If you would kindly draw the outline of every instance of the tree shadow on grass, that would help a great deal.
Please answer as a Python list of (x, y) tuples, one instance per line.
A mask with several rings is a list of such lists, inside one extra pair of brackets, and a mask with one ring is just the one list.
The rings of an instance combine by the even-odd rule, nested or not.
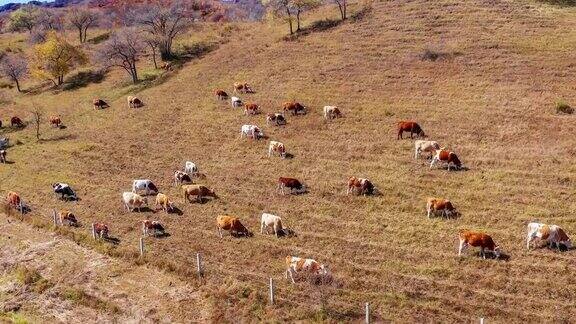
[(76, 135), (70, 134), (66, 134), (64, 135), (60, 135), (53, 137), (45, 139), (41, 139), (40, 142), (54, 142), (68, 140), (76, 139), (77, 137)]
[(81, 71), (74, 75), (68, 78), (62, 87), (62, 91), (67, 91), (74, 90), (85, 87), (91, 84), (96, 83), (101, 83), (104, 79), (105, 73), (102, 71), (94, 71), (91, 70), (87, 71)]
[(319, 20), (314, 22), (309, 26), (302, 28), (294, 34), (283, 37), (283, 41), (292, 41), (296, 40), (301, 37), (317, 32), (323, 32), (334, 28), (340, 25), (343, 21), (339, 19), (325, 19)]
[(561, 7), (572, 7), (576, 6), (576, 0), (539, 0), (539, 2), (546, 3), (551, 5), (555, 5)]

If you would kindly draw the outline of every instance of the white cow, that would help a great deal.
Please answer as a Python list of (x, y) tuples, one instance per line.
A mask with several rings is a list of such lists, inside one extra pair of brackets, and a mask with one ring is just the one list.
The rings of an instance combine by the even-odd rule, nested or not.
[(338, 117), (342, 117), (342, 115), (340, 109), (336, 106), (324, 106), (323, 110), (324, 112), (324, 118), (328, 120), (331, 119), (337, 118)]
[(329, 270), (325, 265), (321, 264), (316, 261), (312, 259), (305, 259), (298, 257), (290, 256), (286, 256), (286, 278), (287, 280), (289, 275), (292, 283), (295, 283), (294, 274), (301, 272), (306, 272), (312, 274), (323, 276), (329, 276)]
[(141, 196), (135, 193), (131, 192), (124, 192), (122, 196), (124, 205), (128, 211), (132, 212), (134, 209), (138, 209), (139, 212), (141, 208), (141, 207), (148, 204), (147, 199), (147, 198)]
[(261, 217), (261, 234), (263, 234), (265, 228), (268, 232), (268, 227), (272, 227), (277, 238), (279, 235), (279, 231), (280, 233), (283, 229), (282, 221), (280, 217), (278, 216), (267, 213), (263, 213)]
[(269, 146), (268, 157), (272, 157), (270, 156), (274, 153), (278, 153), (282, 159), (286, 157), (286, 149), (284, 144), (280, 142), (274, 141), (270, 141)]
[(530, 243), (537, 239), (547, 242), (551, 249), (555, 243), (560, 250), (560, 244), (565, 245), (569, 250), (572, 246), (571, 239), (567, 235), (562, 228), (556, 225), (548, 225), (541, 223), (532, 222), (527, 225), (527, 249), (531, 248), (530, 247)]
[(415, 153), (414, 158), (416, 159), (420, 156), (422, 152), (429, 152), (431, 156), (435, 154), (437, 152), (435, 151), (440, 149), (440, 145), (436, 141), (424, 140), (416, 140), (414, 146), (415, 144)]
[(184, 163), (186, 164), (185, 165), (184, 172), (185, 172), (189, 174), (194, 174), (199, 172), (198, 168), (195, 163), (191, 162), (192, 161), (188, 161)]
[(132, 192), (136, 193), (140, 191), (145, 191), (146, 195), (148, 195), (151, 193), (158, 193), (158, 190), (156, 186), (151, 180), (147, 179), (139, 179), (133, 181)]
[(234, 108), (241, 107), (243, 104), (242, 100), (240, 98), (233, 96), (231, 98), (231, 104), (232, 108)]
[(244, 125), (241, 127), (240, 138), (242, 138), (245, 136), (249, 138), (258, 139), (264, 136), (263, 132), (260, 129), (260, 128), (254, 125)]

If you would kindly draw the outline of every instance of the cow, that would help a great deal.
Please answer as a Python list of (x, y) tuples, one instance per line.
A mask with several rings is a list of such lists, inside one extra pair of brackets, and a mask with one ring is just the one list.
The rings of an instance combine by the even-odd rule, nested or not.
[(50, 125), (54, 127), (59, 128), (61, 127), (62, 122), (59, 116), (51, 116), (49, 119)]
[(19, 117), (15, 116), (13, 117), (11, 117), (11, 126), (14, 127), (24, 127), (24, 123), (23, 122)]
[(527, 225), (527, 249), (530, 249), (530, 243), (537, 239), (547, 242), (551, 249), (555, 243), (559, 251), (561, 244), (565, 246), (569, 250), (572, 246), (571, 240), (562, 228), (556, 225), (550, 225), (532, 222)]
[(142, 220), (142, 231), (144, 236), (152, 235), (153, 236), (160, 236), (165, 234), (165, 230), (164, 228), (159, 221)]
[(162, 210), (163, 210), (168, 213), (174, 210), (174, 204), (173, 202), (169, 200), (168, 196), (162, 193), (158, 193), (155, 199), (155, 208), (158, 209), (157, 207), (160, 206)]
[(462, 164), (457, 155), (453, 152), (445, 149), (446, 148), (442, 148), (440, 149), (435, 151), (435, 153), (433, 157), (430, 165), (430, 169), (432, 169), (434, 165), (438, 162), (442, 162), (447, 163), (447, 167), (448, 171), (450, 171), (452, 165), (457, 170), (459, 170), (462, 166)]
[(143, 106), (143, 102), (138, 98), (134, 96), (129, 96), (127, 97), (128, 107), (131, 108), (138, 108)]
[(234, 92), (235, 93), (254, 93), (253, 89), (249, 86), (247, 82), (239, 83), (238, 82), (233, 84)]
[(188, 173), (189, 174), (193, 174), (198, 173), (198, 169), (197, 165), (194, 162), (188, 161), (185, 162), (184, 172)]
[(220, 100), (224, 100), (228, 98), (229, 97), (227, 93), (223, 90), (219, 89), (216, 89), (214, 92), (218, 99)]
[(259, 105), (258, 105), (254, 103), (247, 103), (244, 107), (244, 114), (247, 115), (255, 115), (259, 113), (259, 109), (260, 109)]
[(300, 273), (305, 273), (318, 276), (325, 277), (329, 276), (330, 274), (327, 266), (323, 265), (312, 259), (306, 259), (298, 257), (292, 256), (285, 257), (286, 269), (285, 275), (287, 280), (290, 279), (294, 285), (295, 283), (294, 275)]
[(458, 256), (461, 257), (464, 250), (469, 246), (480, 247), (480, 253), (483, 259), (487, 259), (485, 253), (487, 251), (492, 252), (497, 259), (499, 258), (501, 254), (500, 247), (495, 244), (492, 238), (488, 235), (484, 233), (466, 230), (461, 230), (458, 235), (459, 239), (459, 247)]
[(185, 183), (189, 184), (193, 183), (193, 182), (189, 174), (185, 172), (178, 170), (176, 170), (174, 174), (174, 182), (175, 186), (181, 185)]
[(324, 112), (324, 118), (327, 120), (338, 118), (342, 118), (342, 114), (340, 110), (337, 106), (324, 106), (323, 110)]
[(196, 200), (201, 203), (203, 197), (207, 197), (209, 196), (214, 198), (217, 199), (218, 197), (214, 191), (210, 189), (203, 185), (184, 185), (182, 186), (182, 190), (183, 196), (185, 201), (191, 202), (190, 197), (191, 196), (196, 196)]
[(102, 223), (94, 223), (93, 226), (94, 233), (97, 238), (105, 239), (108, 238), (109, 234), (109, 230), (108, 226)]
[(281, 218), (278, 216), (267, 213), (263, 213), (261, 217), (261, 234), (263, 234), (265, 229), (266, 229), (268, 233), (268, 227), (272, 227), (277, 238), (282, 232), (283, 234), (283, 229), (284, 230)]
[(123, 203), (125, 207), (129, 212), (133, 212), (136, 209), (140, 212), (143, 206), (148, 204), (147, 198), (139, 195), (133, 192), (125, 192), (122, 194), (123, 202)]
[(294, 178), (280, 177), (278, 181), (277, 192), (281, 192), (284, 196), (285, 192), (285, 188), (286, 188), (290, 189), (290, 193), (293, 193), (295, 189), (297, 193), (300, 192), (304, 192), (305, 190), (305, 186), (298, 180)]
[(447, 217), (457, 216), (458, 213), (450, 201), (446, 199), (438, 198), (433, 198), (429, 197), (431, 198), (427, 198), (426, 209), (428, 218), (431, 218), (432, 215), (436, 215), (439, 212), (442, 216)]
[(93, 101), (94, 110), (95, 109), (102, 109), (110, 107), (104, 100), (98, 98), (94, 98)]
[(171, 62), (166, 62), (161, 65), (161, 69), (166, 71), (167, 72), (173, 71), (173, 63)]
[(413, 138), (413, 134), (415, 134), (419, 137), (423, 138), (427, 137), (422, 129), (416, 122), (412, 121), (401, 121), (397, 123), (398, 128), (398, 132), (397, 139), (403, 139), (403, 136), (402, 138), (404, 132), (410, 132), (410, 136), (411, 140)]
[(9, 138), (5, 137), (4, 138), (0, 138), (0, 149), (4, 149), (8, 147), (9, 145)]
[(358, 195), (370, 195), (374, 194), (375, 190), (375, 188), (371, 181), (367, 179), (363, 178), (350, 177), (348, 180), (347, 187), (347, 194), (354, 193), (352, 192), (357, 192)]
[(6, 150), (0, 150), (0, 163), (5, 163), (3, 164), (7, 163), (7, 158), (6, 160), (7, 152)]
[(75, 216), (72, 212), (65, 210), (58, 212), (58, 216), (60, 224), (63, 225), (67, 224), (69, 226), (74, 226), (74, 227), (78, 226), (78, 222)]
[(270, 141), (269, 145), (268, 156), (269, 157), (276, 153), (283, 159), (286, 157), (286, 149), (284, 144), (280, 142), (274, 141)]
[(301, 114), (305, 114), (307, 110), (307, 108), (299, 103), (294, 101), (290, 102), (285, 102), (283, 106), (284, 113), (285, 112), (290, 112), (292, 116), (297, 115), (301, 112), (303, 113)]
[(272, 114), (267, 114), (266, 117), (266, 124), (268, 125), (272, 123), (276, 125), (276, 126), (285, 125), (286, 125), (286, 120), (283, 114), (279, 113), (274, 113)]
[(232, 216), (221, 215), (217, 216), (216, 220), (218, 232), (221, 238), (223, 237), (223, 230), (230, 232), (232, 236), (237, 236), (241, 235), (243, 236), (250, 237), (254, 235), (243, 225), (238, 217)]
[(240, 138), (242, 138), (245, 136), (248, 138), (250, 138), (258, 140), (263, 137), (264, 137), (264, 134), (257, 125), (244, 125), (241, 127)]
[(158, 189), (154, 183), (151, 180), (147, 179), (138, 179), (133, 181), (132, 190), (133, 194), (144, 190), (146, 195), (150, 195), (151, 193), (155, 194), (158, 193)]
[(12, 207), (17, 209), (21, 209), (23, 205), (20, 195), (18, 193), (11, 191), (9, 191), (6, 198), (7, 204)]
[(430, 153), (430, 157), (428, 158), (432, 158), (433, 154), (438, 150), (440, 149), (439, 143), (435, 141), (423, 140), (417, 140), (414, 142), (415, 152), (414, 157), (416, 160), (420, 156), (422, 152), (426, 152)]
[(59, 194), (61, 195), (61, 199), (64, 200), (78, 200), (78, 198), (76, 194), (73, 190), (69, 185), (65, 183), (61, 183), (57, 182), (58, 183), (53, 183), (52, 186), (54, 193)]
[(232, 108), (234, 108), (241, 107), (243, 104), (242, 100), (240, 98), (233, 96), (231, 98), (231, 104)]

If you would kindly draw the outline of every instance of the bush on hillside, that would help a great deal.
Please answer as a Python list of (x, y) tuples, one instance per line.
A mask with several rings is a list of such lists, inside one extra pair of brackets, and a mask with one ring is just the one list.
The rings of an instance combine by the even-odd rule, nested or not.
[(573, 114), (574, 112), (574, 108), (573, 108), (566, 103), (564, 102), (558, 102), (556, 105), (556, 112), (559, 114)]

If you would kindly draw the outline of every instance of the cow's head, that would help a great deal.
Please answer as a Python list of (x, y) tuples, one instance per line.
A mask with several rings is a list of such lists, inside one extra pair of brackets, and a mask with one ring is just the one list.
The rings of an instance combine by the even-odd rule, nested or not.
[(216, 194), (214, 190), (209, 190), (207, 195), (217, 199), (219, 198), (217, 194)]
[(493, 249), (495, 250), (493, 251), (496, 258), (497, 259), (499, 259), (501, 255), (501, 250), (499, 246), (497, 246)]
[(144, 205), (148, 205), (148, 198), (146, 197), (142, 197), (142, 200)]
[(419, 137), (423, 138), (427, 138), (428, 137), (423, 130), (422, 130), (418, 133)]

